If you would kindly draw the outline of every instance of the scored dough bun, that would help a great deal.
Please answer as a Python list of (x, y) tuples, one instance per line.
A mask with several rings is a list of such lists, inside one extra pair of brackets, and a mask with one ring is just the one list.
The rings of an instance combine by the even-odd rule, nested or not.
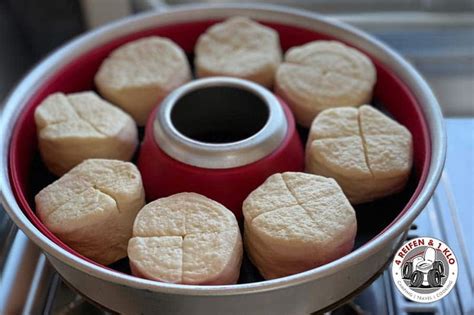
[(130, 42), (115, 49), (101, 65), (95, 77), (95, 82), (100, 94), (129, 113), (139, 126), (144, 126), (151, 111), (173, 90), (191, 79), (190, 67), (184, 51), (172, 41), (166, 38), (151, 36)]
[(132, 163), (114, 160), (98, 159), (89, 159), (76, 166), (62, 177), (40, 191), (35, 197), (36, 207), (36, 213), (47, 228), (66, 244), (79, 253), (101, 264), (108, 265), (122, 258), (126, 257), (128, 241), (132, 235), (132, 228), (135, 217), (140, 208), (144, 205), (144, 191), (140, 174), (137, 168)]
[(251, 193), (243, 203), (244, 225), (245, 231), (244, 239), (247, 252), (251, 260), (266, 280), (285, 276), (305, 271), (332, 261), (352, 251), (357, 228), (355, 212), (339, 186), (333, 179), (309, 174), (293, 172), (273, 174), (264, 183)]
[(135, 220), (133, 231), (133, 238), (129, 240), (128, 251), (132, 273), (137, 276), (149, 279), (170, 283), (215, 285), (236, 283), (239, 276), (243, 252), (239, 226), (233, 213), (222, 205), (204, 196), (194, 193), (179, 193), (169, 197), (158, 199), (148, 204), (141, 209)]
[(53, 173), (59, 176), (63, 174), (86, 159), (91, 158), (103, 158), (123, 160), (127, 161), (131, 159), (138, 144), (138, 135), (137, 128), (132, 118), (126, 113), (101, 98), (92, 91), (68, 94), (56, 93), (49, 95), (35, 110), (35, 119), (37, 130), (40, 154), (47, 168)]
[(412, 166), (413, 154), (412, 135), (406, 128), (369, 105), (364, 105), (359, 108), (343, 107), (324, 110), (317, 116), (312, 125), (306, 147), (306, 171), (315, 174), (334, 178), (341, 187), (353, 205), (374, 200), (401, 191), (407, 183)]
[(376, 81), (376, 70), (370, 59), (362, 53), (337, 41), (314, 41), (301, 46), (291, 48), (286, 52), (284, 61), (278, 69), (276, 76), (276, 94), (282, 97), (292, 109), (298, 123), (305, 127), (309, 127), (315, 116), (322, 110), (333, 107), (348, 106), (357, 106), (368, 103), (371, 99), (373, 87)]
[(267, 87), (272, 87), (276, 70), (281, 61), (282, 56), (278, 33), (272, 29), (262, 25), (246, 17), (233, 17), (210, 27), (206, 32), (199, 37), (195, 50), (196, 55), (195, 60), (197, 77), (222, 76), (236, 77), (253, 81)]

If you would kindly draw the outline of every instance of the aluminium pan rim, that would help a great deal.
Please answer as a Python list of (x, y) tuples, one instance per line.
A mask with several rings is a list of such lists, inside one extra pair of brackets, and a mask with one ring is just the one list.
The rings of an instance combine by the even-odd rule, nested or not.
[[(122, 285), (161, 293), (198, 296), (215, 296), (242, 295), (276, 290), (299, 285), (325, 277), (364, 261), (368, 257), (375, 254), (404, 232), (429, 201), (441, 175), (445, 160), (446, 150), (446, 137), (441, 109), (435, 97), (426, 82), (414, 68), (393, 50), (371, 36), (344, 23), (311, 12), (274, 5), (234, 4), (204, 5), (182, 5), (165, 11), (143, 13), (109, 24), (87, 33), (60, 47), (29, 72), (10, 94), (6, 101), (0, 124), (0, 171), (1, 200), (7, 212), (19, 228), (32, 240), (45, 251), (60, 261), (96, 278)], [(368, 243), (340, 259), (312, 270), (281, 278), (259, 282), (233, 285), (206, 286), (171, 284), (157, 282), (132, 276), (103, 268), (83, 260), (63, 249), (45, 236), (32, 224), (22, 211), (15, 199), (9, 179), (8, 161), (9, 147), (14, 125), (36, 85), (72, 60), (103, 42), (141, 30), (171, 23), (190, 22), (196, 20), (231, 17), (235, 15), (241, 15), (298, 26), (328, 34), (368, 51), (380, 61), (390, 67), (395, 74), (408, 85), (420, 105), (429, 129), (431, 144), (431, 159), (426, 182), (419, 195), (408, 210), (387, 229)]]

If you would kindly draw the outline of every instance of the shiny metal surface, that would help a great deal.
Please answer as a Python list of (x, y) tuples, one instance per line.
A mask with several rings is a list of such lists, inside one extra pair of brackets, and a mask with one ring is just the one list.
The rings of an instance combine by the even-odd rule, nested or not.
[(2, 276), (0, 282), (0, 314), (20, 314), (24, 306), (25, 300), (30, 288), (30, 283), (34, 276), (36, 265), (40, 255), (40, 249), (27, 239), (27, 237), (21, 232), (17, 232), (15, 237), (12, 243), (3, 268)]
[[(474, 170), (474, 156), (469, 156), (465, 153), (473, 152), (474, 140), (474, 135), (467, 134), (465, 130), (474, 128), (474, 119), (446, 119), (449, 145), (446, 169), (433, 197), (419, 217), (415, 220), (408, 233), (408, 239), (421, 236), (431, 236), (443, 240), (448, 243), (455, 252), (460, 262), (460, 270), (457, 285), (449, 295), (436, 303), (424, 304), (414, 303), (406, 300), (395, 287), (391, 278), (392, 274), (389, 270), (343, 309), (352, 308), (358, 309), (362, 313), (382, 315), (407, 315), (419, 312), (428, 315), (471, 314), (474, 310), (474, 303), (472, 296), (474, 282), (472, 277), (474, 269), (473, 257), (468, 245), (474, 242), (470, 221), (472, 217), (473, 195), (468, 193), (474, 179), (468, 176), (461, 176), (467, 170)], [(16, 296), (21, 305), (25, 301), (22, 313), (51, 315), (62, 314), (106, 314), (105, 310), (91, 304), (84, 298), (77, 295), (61, 281), (57, 275), (51, 276), (53, 272), (51, 265), (42, 256), (36, 261), (30, 261), (31, 265), (36, 265), (33, 281), (27, 296)], [(24, 251), (11, 251), (12, 261), (18, 261), (23, 257), (31, 256), (27, 250), (32, 247), (24, 247)], [(0, 287), (0, 291), (8, 292), (13, 288), (5, 285)], [(347, 313), (338, 308), (336, 312), (326, 313), (342, 315)], [(6, 309), (0, 308), (0, 313), (6, 313)], [(16, 238), (24, 237), (20, 231)], [(11, 269), (2, 272), (12, 273)], [(348, 310), (347, 314), (355, 314)], [(0, 248), (4, 249), (5, 243)], [(28, 282), (26, 278), (21, 280)]]
[[(163, 151), (173, 158), (184, 163), (203, 168), (220, 169), (231, 168), (246, 165), (256, 161), (266, 156), (272, 152), (281, 144), (287, 133), (287, 120), (277, 98), (266, 89), (252, 82), (240, 79), (224, 77), (216, 77), (196, 80), (182, 86), (171, 93), (161, 104), (153, 124), (155, 141)], [(224, 139), (217, 139), (219, 144), (212, 140), (205, 142), (190, 135), (185, 135), (183, 129), (192, 134), (193, 130), (198, 128), (201, 133), (204, 129), (211, 138), (217, 134), (225, 134), (236, 131), (228, 129), (237, 128), (241, 130), (249, 129), (250, 134), (246, 134), (244, 139), (228, 142)], [(257, 116), (258, 110), (266, 111), (266, 115), (262, 114)], [(187, 116), (186, 121), (182, 121), (181, 116)], [(176, 113), (179, 108), (180, 112)]]
[[(345, 24), (316, 14), (282, 7), (250, 5), (220, 5), (216, 6), (188, 6), (174, 9), (167, 12), (143, 14), (114, 23), (80, 37), (57, 51), (39, 65), (20, 83), (7, 100), (1, 122), (0, 157), (0, 167), (1, 199), (7, 211), (16, 224), (38, 245), (45, 251), (54, 266), (64, 278), (90, 297), (114, 310), (127, 313), (152, 312), (159, 310), (163, 313), (184, 313), (189, 312), (206, 314), (210, 312), (225, 313), (256, 313), (281, 314), (314, 312), (336, 302), (365, 282), (386, 263), (407, 229), (429, 200), (439, 180), (443, 168), (446, 149), (446, 138), (440, 108), (429, 87), (413, 67), (392, 50), (372, 37)], [(88, 263), (62, 249), (38, 231), (22, 212), (15, 200), (8, 178), (8, 149), (12, 130), (18, 116), (36, 87), (57, 70), (86, 51), (112, 39), (154, 26), (204, 19), (223, 18), (235, 15), (245, 15), (249, 17), (304, 27), (338, 37), (354, 46), (367, 51), (391, 68), (396, 75), (410, 87), (418, 101), (427, 121), (431, 137), (431, 161), (427, 181), (420, 194), (409, 210), (381, 235), (344, 257), (321, 267), (288, 277), (260, 282), (222, 286), (202, 286), (167, 284), (134, 277)]]
[[(52, 257), (48, 257), (54, 268), (71, 284), (86, 297), (93, 300), (111, 310), (126, 314), (253, 314), (257, 315), (292, 314), (308, 314), (322, 309), (338, 302), (356, 290), (382, 268), (403, 239), (402, 235), (393, 240), (385, 247), (353, 266), (314, 281), (308, 281), (278, 289), (252, 290), (246, 294), (236, 294), (232, 292), (234, 287), (265, 285), (268, 281), (230, 286), (222, 286), (211, 294), (207, 292), (213, 288), (206, 286), (195, 288), (196, 294), (187, 294), (181, 291), (169, 292), (153, 290), (138, 290), (130, 286), (124, 286), (112, 281), (105, 281), (97, 282), (96, 278), (62, 262)], [(285, 282), (288, 278), (277, 279)]]

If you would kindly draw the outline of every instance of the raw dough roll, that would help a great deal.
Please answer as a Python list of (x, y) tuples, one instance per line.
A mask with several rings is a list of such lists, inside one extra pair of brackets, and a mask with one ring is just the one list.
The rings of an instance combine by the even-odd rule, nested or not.
[(164, 282), (188, 284), (205, 284), (212, 285), (237, 283), (239, 275), (243, 252), (240, 233), (237, 221), (233, 213), (222, 205), (204, 196), (194, 193), (179, 193), (166, 198), (161, 198), (146, 205), (139, 213), (136, 218), (133, 229), (133, 238), (129, 241), (128, 254), (133, 274), (145, 278)]
[(132, 163), (114, 160), (96, 159), (89, 159), (75, 167), (59, 179), (40, 191), (35, 198), (37, 214), (46, 227), (68, 245), (81, 254), (99, 263), (106, 265), (114, 262), (126, 256), (127, 244), (132, 235), (132, 228), (135, 217), (140, 208), (144, 205), (144, 191), (140, 174), (138, 170)]
[(357, 50), (335, 41), (314, 41), (298, 47), (293, 47), (286, 52), (284, 61), (278, 69), (276, 76), (276, 93), (283, 98), (292, 109), (298, 123), (305, 127), (309, 127), (315, 116), (322, 110), (333, 107), (346, 106), (357, 106), (367, 103), (371, 100), (373, 87), (376, 81), (376, 70), (369, 58)]
[(406, 128), (371, 106), (365, 105), (358, 109), (349, 107), (334, 108), (325, 110), (318, 115), (312, 124), (306, 148), (306, 171), (311, 173), (334, 178), (341, 187), (353, 205), (370, 201), (399, 192), (403, 189), (409, 177), (412, 166), (413, 153), (412, 136)]
[(93, 91), (69, 94), (55, 93), (48, 96), (35, 110), (35, 120), (38, 133), (39, 149), (44, 163), (51, 172), (59, 176), (63, 174), (84, 160), (90, 158), (103, 158), (125, 160), (130, 160), (135, 152), (138, 142), (137, 128), (132, 118), (123, 111), (102, 99)]
[(195, 50), (196, 54), (195, 63), (198, 77), (219, 76), (225, 76), (236, 77), (253, 81), (267, 87), (271, 87), (273, 84), (275, 72), (281, 61), (281, 51), (278, 33), (272, 29), (262, 25), (246, 17), (233, 17), (221, 23), (216, 24), (210, 27), (204, 34), (199, 37)]
[(95, 82), (100, 94), (129, 113), (140, 127), (145, 125), (148, 117), (152, 110), (173, 90), (191, 79), (191, 71), (184, 51), (172, 41), (166, 38), (154, 36), (136, 40), (121, 46), (112, 52), (102, 64), (95, 77)]
[(332, 179), (305, 173), (287, 172), (272, 175), (259, 187), (248, 196), (243, 205), (243, 212), (245, 220), (245, 232), (244, 239), (247, 252), (250, 258), (265, 279), (277, 278), (297, 273), (311, 269), (334, 260), (346, 254), (352, 250), (357, 228), (355, 213), (349, 202), (336, 182)]

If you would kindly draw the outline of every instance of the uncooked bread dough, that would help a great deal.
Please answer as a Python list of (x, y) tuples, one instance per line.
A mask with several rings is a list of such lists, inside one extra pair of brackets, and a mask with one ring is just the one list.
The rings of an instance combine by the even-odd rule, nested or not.
[(145, 125), (148, 117), (153, 109), (173, 90), (191, 79), (190, 67), (184, 52), (179, 46), (167, 38), (152, 36), (130, 42), (115, 49), (101, 65), (95, 77), (95, 82), (100, 94), (129, 113), (140, 127)]
[(117, 159), (126, 161), (131, 159), (136, 149), (138, 142), (137, 128), (132, 118), (126, 113), (101, 98), (92, 91), (68, 94), (56, 93), (50, 95), (35, 109), (35, 119), (38, 135), (40, 153), (45, 164), (50, 171), (59, 176), (63, 174), (84, 160), (90, 158), (100, 158)]
[(373, 87), (376, 81), (376, 70), (370, 59), (362, 53), (357, 50), (337, 41), (314, 41), (298, 47), (293, 47), (286, 52), (284, 61), (278, 69), (276, 76), (276, 93), (284, 99), (292, 109), (298, 123), (306, 127), (310, 126), (315, 116), (322, 110), (333, 107), (346, 106), (357, 106), (368, 103), (371, 99)]
[(358, 109), (349, 107), (334, 108), (325, 110), (318, 115), (312, 124), (306, 148), (306, 171), (311, 173), (334, 178), (340, 185), (352, 204), (357, 204), (370, 201), (399, 192), (403, 189), (409, 177), (412, 166), (413, 152), (412, 138), (411, 134), (406, 128), (371, 106), (365, 105)]
[(144, 204), (144, 191), (140, 174), (137, 168), (132, 163), (114, 160), (98, 159), (89, 159), (76, 166), (63, 176), (39, 192), (35, 198), (37, 214), (46, 227), (66, 244), (81, 254), (101, 264), (108, 265), (126, 256), (128, 241), (132, 235), (132, 227), (136, 214)]
[(233, 17), (221, 23), (216, 24), (212, 26), (203, 34), (199, 38), (195, 50), (196, 54), (195, 63), (198, 77), (221, 76), (227, 76), (236, 77), (253, 81), (267, 87), (272, 87), (276, 70), (281, 61), (281, 51), (278, 33), (272, 29), (262, 25), (246, 17)]
[(179, 193), (169, 197), (159, 199), (148, 204), (140, 211), (134, 223), (133, 236), (128, 245), (128, 253), (133, 274), (145, 278), (166, 282), (188, 284), (207, 284), (211, 285), (236, 283), (239, 276), (243, 250), (239, 228), (234, 214), (222, 205), (204, 196), (194, 193)]
[(311, 269), (334, 260), (346, 254), (352, 250), (357, 227), (355, 212), (339, 186), (333, 179), (309, 174), (293, 172), (273, 174), (259, 187), (251, 193), (243, 203), (243, 212), (245, 220), (245, 232), (244, 239), (247, 252), (250, 258), (265, 279), (271, 279), (286, 276)]

